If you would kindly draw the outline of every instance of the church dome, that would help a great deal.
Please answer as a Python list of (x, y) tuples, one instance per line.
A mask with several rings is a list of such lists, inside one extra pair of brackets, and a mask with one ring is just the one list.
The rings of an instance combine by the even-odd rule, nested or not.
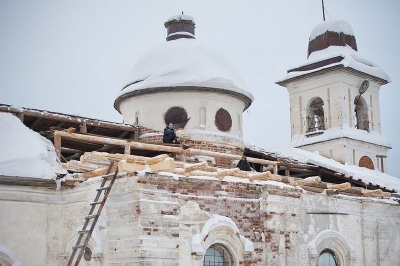
[(160, 92), (187, 91), (187, 90), (204, 91), (211, 91), (230, 94), (243, 100), (247, 109), (253, 100), (253, 95), (246, 90), (246, 86), (238, 73), (223, 55), (213, 49), (202, 44), (194, 38), (194, 21), (188, 19), (186, 15), (182, 18), (173, 17), (164, 24), (168, 30), (167, 41), (151, 49), (138, 60), (133, 69), (125, 85), (121, 91), (115, 102), (115, 107), (118, 111), (121, 103), (124, 99), (138, 95)]

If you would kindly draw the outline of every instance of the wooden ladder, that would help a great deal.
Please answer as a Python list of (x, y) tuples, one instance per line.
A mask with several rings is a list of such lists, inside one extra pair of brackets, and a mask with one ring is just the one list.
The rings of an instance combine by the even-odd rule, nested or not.
[[(97, 194), (93, 202), (91, 204), (91, 208), (88, 214), (85, 218), (85, 222), (83, 226), (82, 230), (78, 231), (79, 236), (70, 256), (67, 266), (72, 266), (72, 265), (78, 266), (81, 259), (84, 253), (90, 238), (97, 222), (101, 212), (104, 206), (118, 173), (118, 167), (114, 174), (109, 174), (114, 166), (114, 162), (112, 162), (109, 167), (106, 175), (102, 177), (103, 180), (100, 186), (97, 190)], [(74, 259), (74, 258), (78, 250), (80, 251), (73, 265)], [(101, 193), (104, 192), (104, 196), (100, 201)], [(92, 222), (89, 229), (87, 229), (91, 220)], [(83, 243), (81, 242), (85, 235), (86, 237)], [(100, 206), (99, 207), (95, 213), (96, 206)], [(110, 181), (107, 187), (106, 185), (107, 181)]]

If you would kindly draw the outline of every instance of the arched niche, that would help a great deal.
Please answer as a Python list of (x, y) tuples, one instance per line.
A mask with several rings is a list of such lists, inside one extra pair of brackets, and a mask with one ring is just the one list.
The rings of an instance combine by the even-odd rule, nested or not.
[(336, 257), (340, 266), (349, 266), (354, 265), (356, 260), (356, 256), (354, 250), (345, 237), (341, 234), (334, 230), (328, 229), (321, 232), (317, 235), (309, 242), (308, 247), (310, 261), (310, 265), (315, 266), (321, 253), (325, 250), (330, 250)]
[(191, 245), (192, 249), (192, 254), (195, 255), (196, 261), (194, 265), (198, 266), (203, 265), (204, 257), (207, 251), (211, 247), (216, 247), (228, 253), (231, 265), (242, 265), (246, 259), (254, 253), (253, 243), (247, 239), (242, 235), (241, 235), (237, 226), (230, 218), (214, 214), (204, 225), (200, 233), (193, 236)]
[[(91, 266), (98, 266), (103, 265), (104, 244), (101, 240), (100, 236), (98, 235), (97, 230), (94, 230), (90, 239), (87, 246), (88, 252), (85, 252), (80, 261), (80, 265)], [(60, 254), (59, 257), (61, 265), (67, 265), (73, 250), (72, 248), (74, 247), (77, 241), (79, 236), (78, 232), (82, 228), (78, 228), (70, 235), (69, 240), (66, 244), (64, 249), (64, 253)], [(75, 254), (74, 260), (78, 257), (80, 250), (79, 248)], [(85, 234), (80, 243), (83, 244), (86, 236)], [(90, 256), (87, 254), (90, 253)]]
[(312, 132), (320, 130), (325, 130), (324, 115), (324, 110), (323, 106), (324, 104), (323, 100), (319, 97), (315, 97), (309, 100), (306, 108), (307, 118), (307, 132)]
[(356, 126), (359, 129), (365, 130), (369, 132), (370, 128), (369, 127), (368, 108), (367, 104), (365, 100), (362, 96), (356, 96), (354, 100), (355, 107), (354, 112), (355, 110)]
[(362, 156), (359, 161), (359, 167), (363, 167), (373, 170), (375, 169), (373, 162), (371, 158), (367, 156)]
[(16, 257), (12, 250), (4, 246), (0, 246), (0, 265), (3, 266), (21, 266), (23, 265), (21, 261), (18, 259)]

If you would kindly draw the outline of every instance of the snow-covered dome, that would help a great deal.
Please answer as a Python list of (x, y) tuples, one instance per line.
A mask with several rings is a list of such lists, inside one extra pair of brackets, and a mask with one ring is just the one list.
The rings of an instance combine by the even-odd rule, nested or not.
[(325, 21), (315, 26), (312, 30), (309, 39), (308, 56), (314, 52), (322, 50), (327, 48), (331, 46), (348, 46), (357, 51), (356, 39), (353, 32), (352, 26), (347, 22), (343, 20), (333, 19), (331, 20)]
[[(168, 35), (167, 39), (174, 35), (179, 35), (179, 38), (170, 40), (151, 49), (138, 60), (129, 77), (126, 84), (115, 101), (115, 107), (118, 111), (121, 103), (124, 99), (137, 95), (159, 92), (188, 91), (186, 90), (205, 91), (212, 91), (231, 94), (243, 100), (247, 109), (253, 100), (252, 94), (247, 91), (245, 84), (235, 69), (222, 54), (213, 49), (202, 44), (194, 38), (194, 19), (182, 19), (174, 17), (167, 21), (165, 25), (168, 30)], [(193, 27), (193, 30), (187, 31), (188, 26)], [(172, 27), (175, 31), (171, 32)]]

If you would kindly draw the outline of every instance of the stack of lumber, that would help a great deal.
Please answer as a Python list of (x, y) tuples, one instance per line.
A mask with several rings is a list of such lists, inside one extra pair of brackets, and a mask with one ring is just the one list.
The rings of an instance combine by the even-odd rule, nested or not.
[[(122, 154), (112, 154), (104, 152), (85, 152), (81, 157), (79, 161), (72, 160), (62, 164), (63, 167), (69, 171), (76, 173), (74, 179), (67, 182), (85, 181), (90, 178), (107, 174), (108, 171), (115, 172), (117, 168), (122, 172), (132, 173), (141, 171), (152, 172), (169, 172), (189, 177), (200, 176), (205, 176), (214, 177), (221, 180), (228, 176), (246, 179), (252, 182), (257, 181), (265, 181), (269, 180), (286, 183), (295, 187), (300, 187), (306, 191), (317, 193), (324, 193), (328, 195), (333, 195), (340, 194), (361, 197), (372, 197), (377, 198), (390, 197), (391, 193), (382, 191), (381, 189), (371, 190), (359, 187), (352, 187), (349, 182), (337, 184), (322, 182), (320, 176), (314, 176), (303, 179), (273, 174), (269, 172), (242, 171), (238, 168), (228, 169), (211, 166), (206, 162), (192, 163), (187, 163), (176, 161), (165, 154), (152, 157), (148, 157)], [(109, 170), (111, 163), (114, 163), (113, 167)]]
[(203, 162), (191, 164), (186, 163), (176, 162), (177, 167), (174, 172), (174, 173), (190, 177), (191, 176), (206, 176), (215, 177), (221, 180), (225, 177), (229, 176), (248, 179), (251, 181), (260, 181), (271, 180), (281, 182), (290, 183), (294, 181), (293, 177), (282, 176), (274, 174), (268, 171), (261, 173), (253, 171), (242, 171), (238, 168), (228, 169), (209, 166), (207, 162)]
[(352, 187), (350, 183), (348, 182), (343, 183), (339, 184), (335, 184), (324, 182), (323, 183), (318, 175), (313, 177), (309, 177), (304, 179), (296, 180), (290, 184), (294, 186), (298, 186), (307, 191), (317, 193), (325, 193), (328, 195), (342, 194), (345, 195), (361, 197), (372, 197), (377, 198), (390, 197), (392, 193), (388, 192), (384, 192), (380, 189), (372, 190), (359, 187)]
[(115, 172), (117, 167), (121, 171), (129, 173), (146, 170), (150, 172), (169, 171), (173, 171), (175, 168), (175, 161), (166, 154), (160, 155), (153, 157), (148, 157), (120, 154), (111, 154), (103, 152), (86, 152), (81, 156), (79, 161), (72, 160), (62, 164), (63, 168), (69, 171), (77, 173), (75, 177), (86, 179), (106, 174), (111, 163), (115, 163), (113, 169), (112, 167), (111, 172)]

